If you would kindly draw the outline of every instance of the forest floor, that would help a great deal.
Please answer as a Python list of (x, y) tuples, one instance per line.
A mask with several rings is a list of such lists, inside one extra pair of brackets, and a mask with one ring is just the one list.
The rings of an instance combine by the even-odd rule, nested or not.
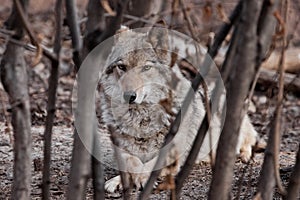
[[(64, 199), (66, 193), (68, 182), (68, 177), (70, 170), (70, 163), (73, 144), (73, 126), (74, 120), (71, 100), (73, 87), (75, 79), (71, 58), (72, 53), (70, 49), (70, 40), (66, 40), (63, 44), (59, 83), (57, 94), (57, 109), (53, 132), (52, 149), (51, 182), (51, 199)], [(43, 148), (43, 139), (46, 111), (49, 70), (51, 67), (49, 61), (43, 59), (41, 63), (34, 67), (28, 67), (29, 81), (29, 89), (31, 106), (32, 122), (32, 155), (33, 161), (32, 166), (32, 191), (31, 195), (32, 199), (40, 199), (41, 195)], [(280, 149), (279, 161), (280, 165), (280, 173), (284, 186), (287, 186), (291, 171), (295, 163), (295, 157), (300, 140), (300, 98), (294, 94), (286, 93), (284, 102), (283, 117), (282, 139)], [(13, 177), (13, 133), (9, 128), (11, 123), (5, 124), (11, 121), (11, 110), (7, 95), (0, 86), (0, 199), (9, 199)], [(236, 198), (240, 192), (240, 199), (249, 199), (253, 198), (257, 190), (257, 185), (263, 160), (264, 153), (257, 153), (252, 161), (248, 165), (243, 163), (238, 159), (235, 163), (233, 190), (232, 197)], [(252, 121), (261, 138), (267, 141), (267, 135), (270, 129), (270, 121), (275, 109), (275, 97), (269, 95), (271, 86), (257, 86), (253, 100), (256, 110), (249, 113)], [(209, 188), (212, 172), (210, 165), (206, 164), (194, 166), (193, 170), (187, 179), (182, 192), (182, 199), (205, 199)], [(47, 27), (53, 27), (53, 19), (48, 17), (48, 14), (40, 13), (30, 17), (33, 22), (34, 29), (42, 32), (42, 38), (44, 45), (50, 46), (51, 42), (52, 30)], [(161, 193), (152, 194), (151, 199), (167, 199), (168, 192), (159, 192)], [(25, 51), (25, 56), (28, 63), (32, 63), (34, 56), (33, 52)], [(5, 39), (0, 39), (0, 61), (5, 49)], [(87, 188), (87, 199), (92, 199), (92, 187), (90, 181)], [(106, 179), (110, 178), (116, 172), (107, 168), (105, 176)], [(106, 194), (107, 199), (121, 199), (119, 194), (115, 195)], [(7, 15), (8, 14), (0, 14), (0, 26)], [(281, 199), (280, 195), (275, 190), (275, 199)]]

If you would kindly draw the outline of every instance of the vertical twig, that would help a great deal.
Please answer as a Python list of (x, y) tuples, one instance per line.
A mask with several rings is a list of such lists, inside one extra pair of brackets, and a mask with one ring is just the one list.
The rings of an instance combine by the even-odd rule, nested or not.
[(193, 39), (197, 41), (198, 41), (198, 39), (195, 32), (193, 28), (192, 22), (187, 12), (186, 11), (183, 1), (184, 0), (179, 0), (179, 1), (181, 8), (182, 11), (185, 19), (187, 23), (188, 27), (189, 30), (191, 34)]
[(75, 66), (76, 73), (78, 71), (82, 62), (81, 49), (82, 51), (82, 40), (79, 27), (77, 13), (76, 4), (75, 6), (74, 0), (65, 0), (66, 12), (67, 20), (68, 24), (71, 34), (72, 43), (73, 49), (73, 59)]
[(42, 199), (46, 200), (50, 199), (50, 177), (51, 155), (51, 143), (53, 123), (55, 115), (56, 94), (58, 83), (59, 61), (61, 45), (62, 20), (62, 0), (57, 0), (55, 7), (56, 30), (54, 44), (54, 53), (57, 59), (51, 59), (52, 68), (51, 69), (51, 74), (48, 81), (49, 81), (48, 97), (47, 112), (46, 122), (44, 134), (44, 158), (43, 171), (42, 192)]
[(274, 140), (275, 145), (274, 146), (274, 153), (273, 157), (275, 176), (276, 181), (279, 191), (283, 196), (286, 192), (284, 188), (280, 179), (279, 168), (279, 153), (280, 149), (281, 131), (281, 122), (283, 105), (284, 85), (284, 73), (285, 54), (287, 42), (287, 16), (288, 0), (286, 0), (282, 2), (282, 10), (283, 20), (281, 24), (283, 30), (282, 41), (282, 46), (280, 59), (279, 64), (279, 88), (277, 100), (277, 104), (275, 114), (275, 131), (273, 134), (275, 135)]

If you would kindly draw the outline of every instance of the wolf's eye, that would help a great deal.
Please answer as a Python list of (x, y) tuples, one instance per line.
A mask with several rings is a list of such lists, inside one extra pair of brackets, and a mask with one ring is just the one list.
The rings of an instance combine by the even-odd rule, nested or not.
[(152, 66), (148, 65), (147, 65), (143, 67), (143, 71), (147, 71), (147, 70), (151, 69)]
[(126, 71), (126, 66), (121, 64), (116, 66), (118, 67), (118, 68), (123, 71)]

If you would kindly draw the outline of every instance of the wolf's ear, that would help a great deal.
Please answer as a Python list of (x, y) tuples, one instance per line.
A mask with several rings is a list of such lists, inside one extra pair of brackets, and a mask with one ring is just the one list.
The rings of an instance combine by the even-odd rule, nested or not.
[(148, 38), (148, 42), (151, 44), (155, 51), (158, 57), (162, 62), (166, 62), (168, 63), (170, 59), (170, 56), (168, 52), (169, 42), (168, 36), (168, 32), (166, 28), (160, 28), (154, 27), (148, 32), (147, 36)]
[(120, 41), (122, 34), (124, 37), (124, 33), (128, 31), (130, 31), (129, 27), (121, 25), (120, 29), (117, 30), (115, 35), (114, 36), (114, 44), (115, 44)]

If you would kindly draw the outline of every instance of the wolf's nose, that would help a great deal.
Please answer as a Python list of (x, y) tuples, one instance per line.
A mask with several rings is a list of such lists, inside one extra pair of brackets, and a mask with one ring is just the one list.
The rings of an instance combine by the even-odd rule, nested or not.
[(135, 101), (136, 97), (136, 93), (133, 91), (125, 91), (123, 96), (126, 102), (129, 102), (131, 104)]

